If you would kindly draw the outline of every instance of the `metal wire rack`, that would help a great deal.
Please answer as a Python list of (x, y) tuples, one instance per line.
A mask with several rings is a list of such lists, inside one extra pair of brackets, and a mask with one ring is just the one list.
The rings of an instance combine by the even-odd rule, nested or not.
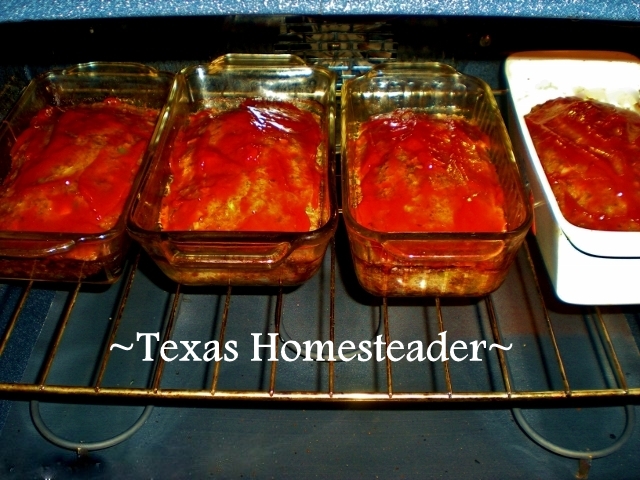
[[(299, 389), (279, 388), (278, 376), (281, 370), (296, 362), (283, 361), (282, 355), (291, 356), (286, 349), (292, 345), (292, 339), (284, 325), (284, 306), (290, 293), (281, 288), (275, 292), (275, 308), (269, 322), (270, 333), (275, 333), (276, 358), (263, 359), (259, 364), (269, 369), (258, 374), (264, 377), (258, 388), (226, 388), (221, 380), (225, 374), (225, 361), (212, 361), (201, 388), (165, 385), (169, 362), (155, 351), (155, 362), (143, 362), (140, 356), (129, 355), (130, 364), (142, 367), (153, 364), (146, 385), (122, 386), (104, 381), (115, 353), (112, 346), (118, 339), (124, 325), (136, 321), (126, 314), (139, 271), (140, 253), (135, 259), (120, 283), (102, 292), (83, 293), (83, 284), (77, 284), (63, 294), (67, 297), (58, 319), (48, 319), (56, 324), (49, 337), (40, 339), (47, 345), (46, 354), (38, 360), (37, 375), (33, 381), (9, 382), (0, 383), (0, 396), (7, 398), (18, 397), (36, 399), (59, 397), (70, 400), (77, 396), (119, 402), (141, 401), (147, 403), (157, 403), (167, 400), (195, 401), (224, 400), (344, 402), (453, 402), (462, 403), (550, 400), (610, 400), (614, 403), (636, 403), (640, 395), (640, 388), (630, 383), (615, 345), (614, 336), (619, 335), (620, 319), (615, 327), (616, 335), (611, 335), (606, 314), (599, 307), (584, 315), (582, 322), (594, 328), (601, 343), (596, 347), (592, 336), (590, 341), (594, 348), (603, 348), (609, 364), (601, 366), (605, 375), (613, 376), (612, 387), (576, 387), (572, 385), (552, 314), (546, 306), (545, 297), (529, 247), (525, 245), (521, 253), (520, 268), (524, 265), (535, 282), (541, 324), (546, 329), (527, 341), (534, 342), (546, 337), (557, 371), (549, 374), (547, 365), (533, 375), (559, 378), (559, 388), (525, 389), (516, 388), (513, 376), (522, 377), (522, 372), (515, 373), (508, 358), (513, 352), (497, 349), (486, 352), (487, 370), (491, 370), (490, 354), (495, 353), (500, 380), (485, 390), (458, 389), (454, 386), (465, 383), (457, 380), (454, 371), (459, 372), (464, 362), (453, 362), (450, 357), (430, 364), (430, 369), (441, 368), (441, 373), (433, 372), (434, 383), (429, 390), (415, 391), (415, 385), (404, 390), (402, 378), (398, 387), (394, 371), (403, 367), (386, 355), (379, 366), (383, 371), (384, 382), (350, 392), (337, 386), (337, 377), (342, 378), (350, 363), (337, 360), (315, 361), (315, 368), (324, 369), (322, 387)], [(113, 312), (108, 322), (108, 331), (98, 349), (100, 353), (92, 370), (90, 383), (75, 379), (65, 366), (68, 383), (61, 383), (51, 376), (58, 358), (67, 355), (74, 347), (74, 343), (65, 342), (65, 334), (81, 324), (71, 317), (80, 296), (88, 295), (95, 299), (112, 294), (116, 290)], [(180, 305), (191, 294), (180, 285), (174, 285), (170, 292), (165, 317), (158, 332), (159, 345), (176, 339), (176, 326), (187, 321), (180, 313)], [(493, 294), (469, 304), (488, 322), (489, 332), (483, 340), (490, 344), (506, 345), (514, 342), (514, 335), (510, 342), (501, 332), (504, 315), (496, 306)], [(337, 345), (336, 331), (346, 319), (336, 316), (336, 246), (334, 241), (327, 255), (329, 300), (328, 310), (328, 340)], [(34, 287), (34, 282), (26, 282), (0, 339), (0, 361), (20, 321), (25, 304)], [(403, 307), (393, 300), (384, 298), (374, 309), (378, 309), (380, 326), (371, 327), (371, 338), (380, 331), (386, 346), (395, 340), (389, 312)], [(233, 287), (212, 296), (221, 305), (216, 338), (221, 347), (229, 337), (230, 308), (235, 292)], [(449, 307), (446, 299), (430, 299), (435, 319), (428, 328), (437, 327), (432, 338), (441, 338), (447, 331), (445, 318), (448, 308), (461, 308), (454, 304)], [(625, 350), (624, 359), (638, 357), (635, 342), (630, 352)], [(411, 302), (410, 308), (425, 308), (420, 302)], [(118, 351), (119, 363), (126, 352)], [(283, 375), (289, 378), (293, 375), (287, 370)], [(76, 363), (86, 366), (88, 359)], [(625, 338), (627, 345), (633, 339)]]
[[(640, 354), (635, 338), (640, 338), (640, 307), (581, 308), (558, 304), (550, 290), (532, 237), (523, 247), (504, 285), (496, 292), (481, 299), (428, 299), (404, 300), (369, 297), (358, 286), (352, 270), (347, 239), (341, 227), (327, 254), (321, 272), (300, 289), (252, 290), (233, 288), (193, 289), (169, 282), (143, 253), (136, 253), (121, 280), (108, 289), (79, 284), (44, 286), (32, 281), (8, 285), (19, 298), (0, 307), (0, 398), (60, 399), (64, 401), (81, 397), (92, 401), (155, 403), (166, 401), (215, 401), (234, 400), (319, 402), (427, 403), (464, 404), (552, 401), (558, 404), (582, 400), (635, 405), (640, 397)], [(444, 355), (442, 361), (393, 361), (390, 356), (364, 362), (353, 359), (359, 351), (350, 351), (348, 361), (331, 360), (321, 355), (291, 362), (281, 357), (296, 340), (309, 339), (338, 345), (343, 340), (371, 341), (379, 335), (386, 346), (395, 341), (423, 339), (427, 345), (447, 332), (457, 340), (487, 345), (476, 361), (456, 361)], [(254, 362), (251, 344), (239, 345), (239, 355), (246, 361), (216, 361), (174, 362), (165, 361), (158, 346), (172, 341), (180, 348), (180, 338), (199, 339), (225, 345), (226, 340), (257, 331), (274, 334), (277, 357)], [(30, 318), (24, 311), (33, 291), (44, 288), (56, 290), (55, 296), (37, 341), (23, 348), (33, 348), (28, 369), (21, 380), (2, 378), (2, 364), (12, 360), (4, 352), (23, 341), (14, 332)], [(318, 25), (292, 21), (283, 26), (283, 34), (320, 30), (325, 35), (339, 30), (380, 35), (394, 47), (382, 24), (363, 26)], [(141, 344), (134, 336), (148, 327), (158, 336), (152, 353), (140, 354)], [(113, 344), (132, 345), (137, 344), (132, 352), (112, 348)], [(493, 91), (499, 100), (504, 100), (507, 91)], [(514, 349), (504, 350), (492, 346), (514, 344)], [(201, 310), (185, 308), (185, 303), (197, 304)], [(195, 318), (206, 310), (210, 320)], [(239, 315), (230, 315), (232, 302)], [(156, 320), (152, 326), (141, 317)], [(176, 365), (188, 365), (177, 373)], [(265, 305), (259, 312), (253, 304)]]
[[(87, 285), (42, 285), (35, 281), (15, 282), (0, 287), (11, 291), (0, 306), (0, 399), (31, 399), (32, 417), (40, 433), (57, 445), (77, 451), (106, 448), (131, 436), (148, 416), (152, 405), (173, 404), (203, 406), (232, 401), (346, 406), (356, 404), (392, 409), (394, 405), (483, 407), (489, 405), (513, 409), (514, 419), (533, 440), (554, 453), (581, 460), (577, 478), (587, 478), (592, 459), (612, 453), (628, 439), (634, 427), (634, 408), (640, 398), (640, 306), (579, 308), (558, 303), (552, 294), (532, 236), (525, 243), (503, 286), (490, 296), (470, 299), (427, 298), (414, 300), (370, 297), (359, 288), (353, 275), (346, 235), (341, 227), (332, 242), (320, 273), (299, 289), (193, 288), (168, 282), (144, 253), (134, 252), (124, 276), (110, 288)], [(576, 452), (552, 445), (530, 428), (518, 407), (541, 406), (563, 407), (576, 404), (625, 405), (626, 425), (623, 433), (613, 445), (598, 451)], [(92, 446), (57, 439), (40, 419), (38, 401), (148, 405), (139, 420), (125, 433)], [(426, 361), (392, 360), (390, 354), (360, 362), (356, 347), (348, 349), (344, 359), (292, 347), (306, 340), (337, 345), (347, 340), (371, 342), (378, 337), (384, 346), (422, 341), (427, 347), (448, 334), (451, 343), (477, 347), (460, 361), (441, 351)], [(248, 337), (258, 331), (263, 345), (272, 337), (276, 356), (256, 359), (255, 341), (238, 342), (235, 360), (205, 358), (204, 346), (216, 342), (221, 351), (229, 341)], [(34, 325), (29, 306), (30, 299), (45, 290), (52, 294), (46, 317)], [(5, 377), (6, 366), (20, 348), (29, 361), (19, 379)], [(160, 345), (170, 345), (172, 361), (162, 355)], [(141, 340), (135, 336), (141, 331), (149, 334)], [(23, 341), (29, 328), (31, 343)], [(501, 99), (506, 92), (494, 92)], [(116, 343), (128, 349), (112, 348)]]

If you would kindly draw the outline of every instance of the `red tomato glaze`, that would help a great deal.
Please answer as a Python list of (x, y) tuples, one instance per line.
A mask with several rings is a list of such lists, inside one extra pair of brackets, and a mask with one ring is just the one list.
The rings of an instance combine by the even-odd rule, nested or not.
[(163, 198), (160, 222), (164, 230), (269, 231), (307, 231), (317, 227), (322, 169), (318, 155), (323, 136), (317, 118), (311, 113), (286, 102), (273, 102), (249, 99), (243, 102), (238, 108), (221, 112), (204, 110), (192, 115), (180, 129), (173, 143), (169, 162), (171, 177), (168, 195)]
[(411, 110), (400, 109), (393, 112), (373, 117), (362, 124), (349, 156), (353, 159), (359, 185), (354, 212), (356, 220), (365, 227), (381, 232), (501, 232), (506, 230), (506, 222), (503, 209), (504, 197), (495, 168), (488, 157), (489, 139), (477, 126), (458, 116), (436, 116)]
[(120, 216), (156, 122), (157, 110), (135, 107), (115, 99), (108, 99), (103, 102), (65, 107), (46, 107), (33, 117), (29, 126), (18, 138), (11, 151), (12, 166), (0, 189), (0, 230), (49, 232), (98, 233), (111, 229)]
[(562, 213), (568, 221), (581, 227), (598, 230), (627, 231), (640, 231), (640, 115), (605, 103), (573, 97), (556, 98), (534, 107), (525, 119), (535, 147)]

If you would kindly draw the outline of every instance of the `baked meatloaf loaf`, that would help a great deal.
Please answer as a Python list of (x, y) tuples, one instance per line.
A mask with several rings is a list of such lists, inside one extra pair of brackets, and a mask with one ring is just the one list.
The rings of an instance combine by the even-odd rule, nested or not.
[(357, 140), (351, 144), (355, 150), (351, 156), (355, 160), (349, 173), (352, 185), (356, 185), (354, 216), (357, 222), (368, 229), (383, 232), (506, 232), (506, 220), (504, 212), (504, 195), (494, 166), (489, 157), (490, 142), (488, 136), (469, 120), (456, 115), (435, 115), (408, 109), (399, 109), (389, 113), (373, 117), (360, 125)]
[(323, 136), (317, 115), (290, 102), (277, 102), (248, 98), (236, 107), (225, 110), (205, 109), (191, 115), (176, 135), (169, 160), (170, 180), (161, 206), (160, 223), (163, 230), (174, 231), (262, 231), (301, 232), (313, 230), (320, 226), (323, 189)]
[(542, 165), (562, 213), (568, 221), (580, 227), (597, 230), (624, 231), (640, 231), (640, 117), (638, 113), (595, 100), (572, 97), (560, 97), (536, 106), (525, 117), (526, 123)]
[(38, 112), (17, 139), (11, 150), (11, 166), (0, 188), (0, 230), (29, 232), (98, 233), (110, 230), (121, 215), (155, 126), (158, 113), (155, 109), (138, 107), (111, 98), (101, 102), (60, 107), (51, 105)]

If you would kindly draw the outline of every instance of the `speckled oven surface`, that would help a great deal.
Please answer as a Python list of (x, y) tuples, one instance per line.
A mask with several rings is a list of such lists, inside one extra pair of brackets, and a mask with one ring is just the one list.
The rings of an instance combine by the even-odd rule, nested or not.
[(172, 16), (231, 15), (237, 14), (256, 15), (442, 15), (485, 16), (592, 19), (599, 20), (634, 21), (640, 20), (640, 6), (635, 2), (620, 0), (605, 2), (594, 0), (581, 0), (569, 2), (561, 0), (536, 0), (532, 1), (512, 0), (492, 0), (473, 2), (466, 0), (443, 0), (412, 2), (401, 0), (393, 0), (382, 2), (375, 0), (329, 1), (316, 0), (286, 1), (238, 0), (232, 1), (218, 0), (210, 1), (202, 0), (118, 1), (84, 0), (80, 1), (66, 0), (54, 0), (44, 4), (37, 0), (6, 0), (0, 7), (0, 21), (137, 17)]

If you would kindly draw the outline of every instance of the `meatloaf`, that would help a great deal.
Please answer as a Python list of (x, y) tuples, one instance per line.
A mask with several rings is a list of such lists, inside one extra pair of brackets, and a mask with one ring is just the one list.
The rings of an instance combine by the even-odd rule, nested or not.
[(65, 106), (48, 106), (36, 114), (11, 149), (11, 165), (0, 188), (0, 230), (29, 232), (98, 233), (107, 231), (114, 226), (121, 214), (155, 126), (158, 110), (138, 107), (111, 98), (102, 102)]
[(375, 116), (360, 125), (356, 140), (350, 144), (354, 150), (349, 157), (354, 159), (349, 173), (351, 184), (355, 185), (354, 216), (357, 222), (368, 229), (383, 232), (506, 232), (506, 220), (504, 210), (504, 196), (495, 167), (489, 158), (490, 140), (477, 125), (462, 117), (453, 115), (436, 115), (408, 109), (398, 109), (392, 112)]
[(640, 231), (640, 117), (638, 113), (595, 100), (572, 97), (560, 97), (536, 106), (525, 117), (526, 123), (543, 168), (564, 217), (573, 224), (587, 229), (618, 231)]
[(317, 115), (290, 102), (280, 102), (257, 99), (247, 99), (235, 107), (227, 109), (205, 109), (191, 115), (180, 128), (173, 142), (169, 160), (170, 178), (161, 206), (160, 223), (163, 230), (178, 231), (258, 231), (303, 232), (320, 227), (325, 144)]

